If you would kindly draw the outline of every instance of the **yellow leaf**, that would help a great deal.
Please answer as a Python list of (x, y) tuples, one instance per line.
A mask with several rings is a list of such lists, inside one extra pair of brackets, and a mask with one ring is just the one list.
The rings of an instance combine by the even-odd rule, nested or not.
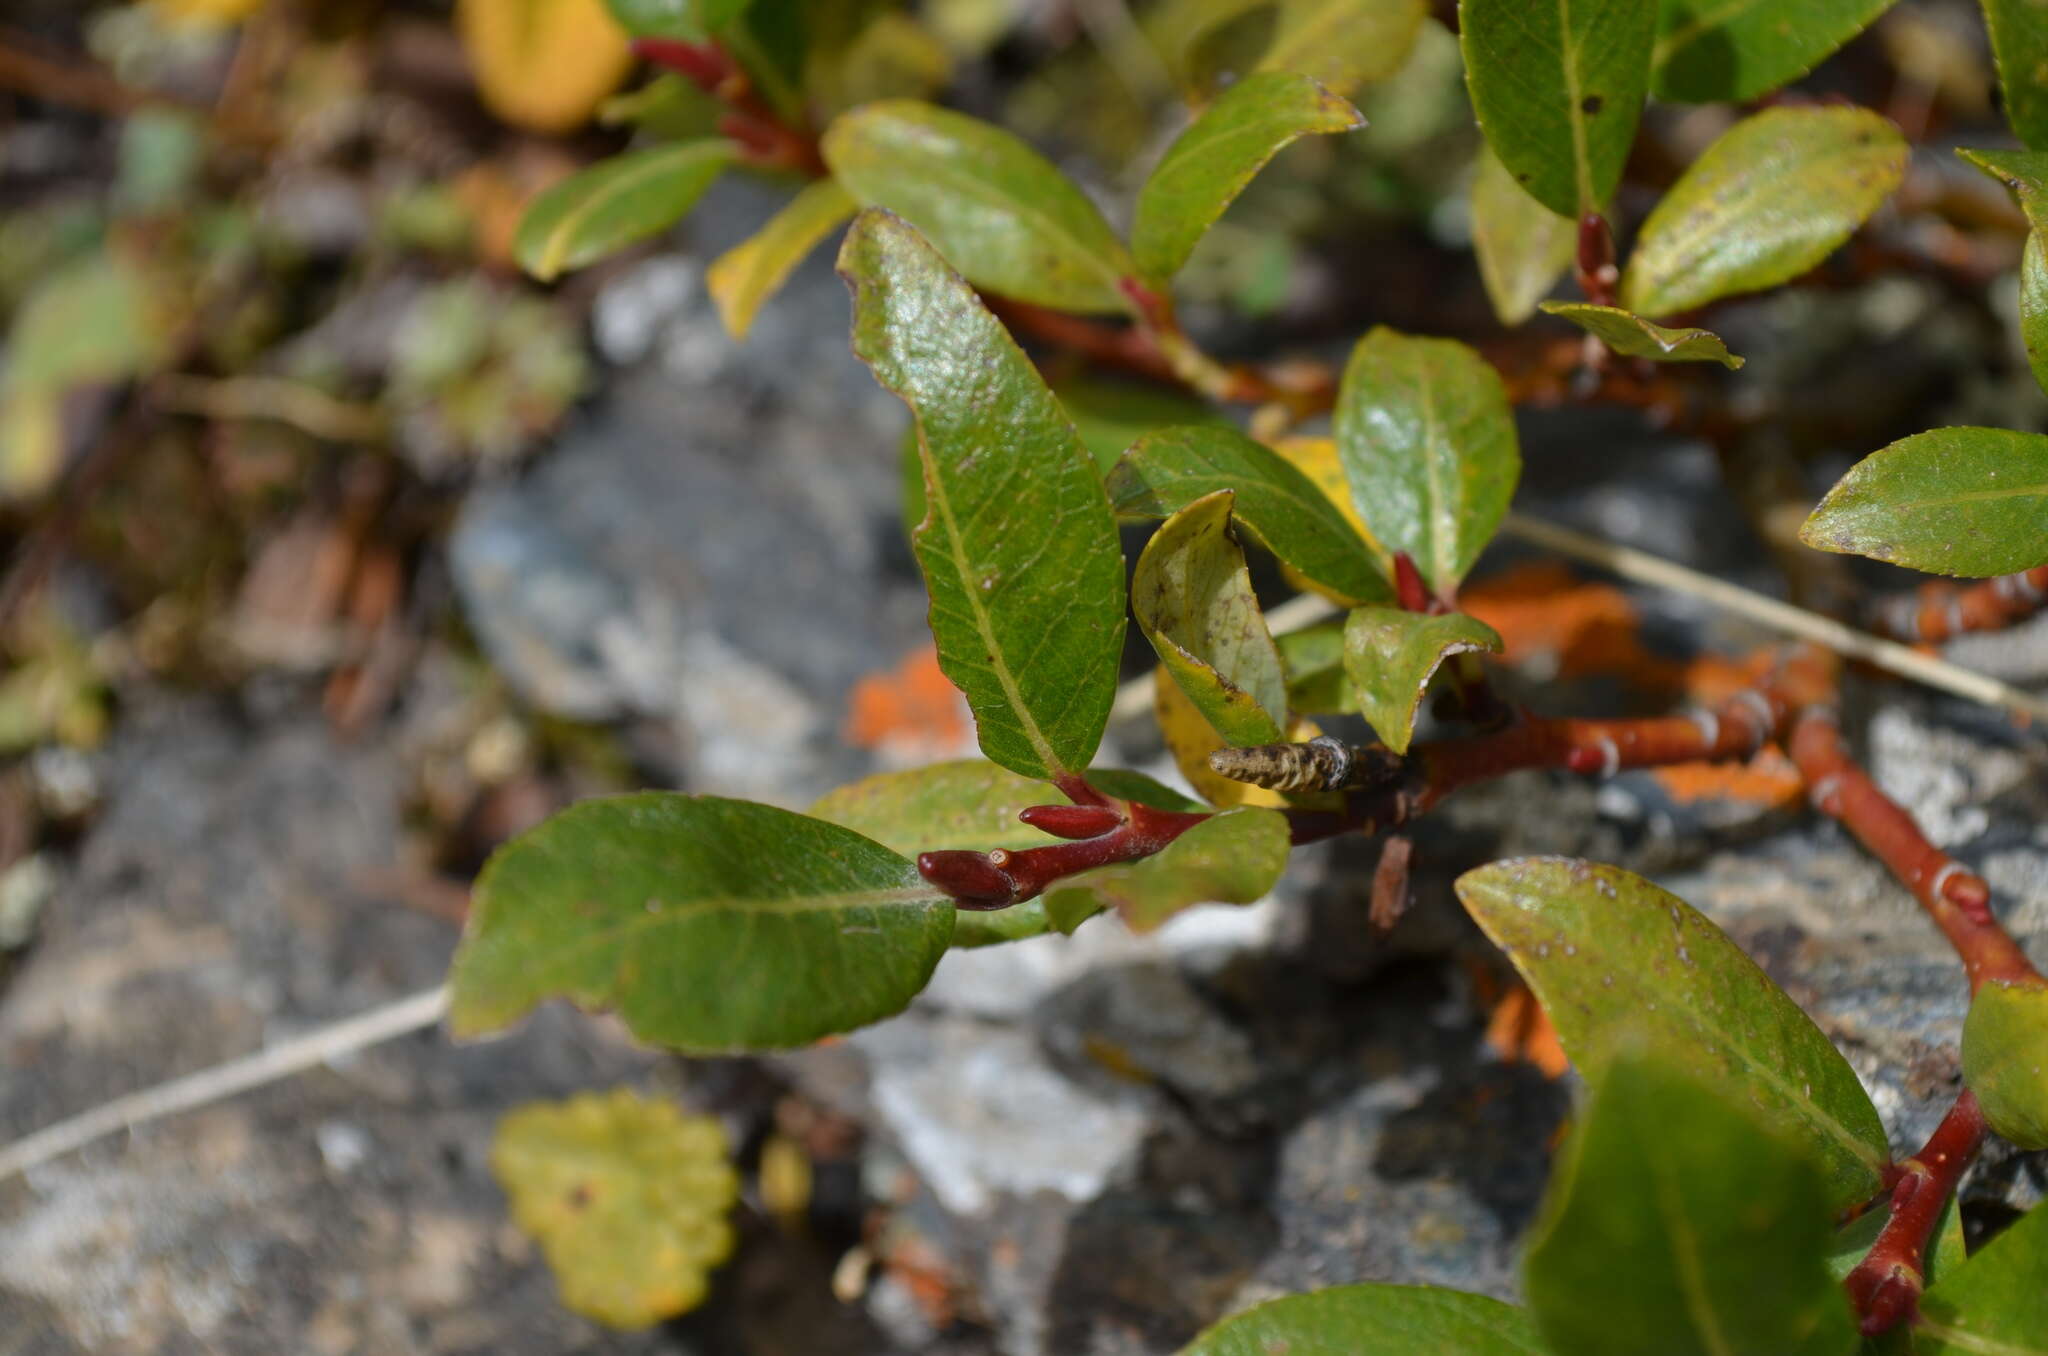
[(800, 262), (827, 235), (852, 216), (858, 204), (834, 179), (826, 178), (808, 185), (753, 236), (723, 254), (708, 270), (705, 283), (732, 338), (744, 339), (761, 305), (780, 288)]
[(227, 25), (241, 22), (262, 6), (264, 0), (154, 0), (154, 7), (172, 22), (210, 25)]
[(514, 125), (545, 132), (564, 132), (583, 125), (622, 81), (632, 62), (627, 35), (601, 0), (458, 0), (457, 25), (473, 66), (482, 101), (497, 116)]
[(639, 1328), (689, 1310), (705, 1297), (709, 1271), (730, 1256), (734, 1236), (726, 1218), (739, 1192), (720, 1125), (708, 1117), (686, 1117), (671, 1104), (618, 1088), (606, 1093), (586, 1093), (560, 1103), (531, 1103), (508, 1114), (499, 1125), (491, 1153), (492, 1170), (509, 1197), (515, 1223), (542, 1245), (567, 1308), (615, 1328)]

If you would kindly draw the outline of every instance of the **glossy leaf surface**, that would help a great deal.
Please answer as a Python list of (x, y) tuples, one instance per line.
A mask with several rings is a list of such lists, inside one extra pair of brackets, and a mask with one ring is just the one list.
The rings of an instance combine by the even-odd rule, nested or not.
[(1470, 199), (1473, 243), (1483, 283), (1498, 318), (1506, 325), (1517, 325), (1529, 318), (1574, 259), (1577, 225), (1531, 197), (1506, 169), (1490, 148), (1482, 144), (1475, 170)]
[(1981, 0), (2002, 88), (2005, 118), (2023, 143), (2037, 151), (2048, 152), (2048, 23), (2037, 0)]
[(1801, 529), (1801, 540), (1820, 550), (1864, 555), (1930, 573), (1983, 577), (2018, 572), (2048, 561), (2048, 436), (1991, 428), (1945, 428), (1907, 437), (1858, 462), (1829, 492)]
[(478, 1036), (505, 1027), (546, 998), (563, 996), (588, 1009), (614, 1008), (640, 1040), (695, 1054), (796, 1046), (897, 1013), (923, 987), (952, 933), (954, 907), (919, 877), (911, 861), (847, 829), (773, 807), (726, 799), (654, 792), (583, 801), (499, 849), (478, 877), (463, 939), (451, 968), (450, 1025), (458, 1036)]
[(1715, 361), (1732, 370), (1742, 367), (1744, 359), (1729, 352), (1719, 336), (1705, 329), (1693, 327), (1663, 327), (1620, 308), (1581, 303), (1544, 302), (1540, 308), (1545, 312), (1570, 321), (1600, 338), (1609, 348), (1623, 355), (1670, 362)]
[(1389, 599), (1391, 594), (1369, 547), (1336, 506), (1302, 471), (1270, 448), (1224, 426), (1170, 428), (1147, 434), (1131, 447), (1107, 478), (1108, 493), (1119, 517), (1164, 518), (1221, 489), (1234, 492), (1234, 521), (1251, 539), (1323, 589), (1355, 602)]
[(1456, 889), (1468, 912), (1509, 957), (1543, 1003), (1568, 1054), (1597, 1088), (1604, 1066), (1618, 1048), (1639, 1043), (1681, 1070), (1738, 1087), (1751, 1108), (1815, 1153), (1825, 1176), (1829, 1210), (1866, 1201), (1878, 1191), (1889, 1148), (1884, 1128), (1852, 1069), (1819, 1029), (1721, 930), (1678, 898), (1619, 868), (1559, 858), (1524, 858), (1494, 863), (1461, 876)]
[(1127, 251), (1082, 191), (1039, 153), (1007, 131), (969, 116), (908, 99), (867, 104), (837, 119), (824, 135), (822, 151), (843, 186), (861, 203), (887, 208), (916, 226), (960, 273), (977, 286), (1021, 300), (1077, 312), (1118, 312), (1130, 308), (1119, 283), (1135, 270)]
[(1412, 337), (1382, 327), (1374, 329), (1356, 346), (1345, 370), (1334, 416), (1336, 444), (1359, 513), (1373, 536), (1390, 552), (1409, 552), (1426, 582), (1441, 594), (1452, 593), (1502, 521), (1520, 475), (1520, 453), (1511, 411), (1498, 371), (1470, 348), (1455, 341)]
[(1291, 846), (1286, 818), (1272, 809), (1240, 808), (1222, 812), (1184, 832), (1158, 854), (1137, 861), (1098, 868), (1061, 883), (1047, 892), (1046, 911), (1056, 920), (1096, 901), (1114, 908), (1132, 931), (1150, 932), (1184, 909), (1203, 903), (1249, 904), (1265, 896), (1283, 873)]
[(1356, 108), (1309, 77), (1276, 71), (1252, 75), (1224, 92), (1172, 144), (1139, 191), (1132, 228), (1132, 250), (1141, 276), (1161, 285), (1181, 269), (1201, 237), (1275, 153), (1305, 134), (1347, 132), (1364, 124)]
[(1115, 523), (1100, 481), (1063, 412), (1029, 360), (968, 287), (912, 227), (885, 212), (869, 211), (858, 218), (842, 249), (839, 266), (855, 291), (854, 348), (883, 385), (903, 398), (916, 416), (928, 507), (913, 544), (932, 599), (930, 618), (942, 669), (969, 699), (984, 755), (1012, 771), (1038, 778), (1088, 766), (1114, 700), (1124, 621), (1123, 560)]
[(1964, 1264), (1948, 1272), (1921, 1297), (1918, 1320), (1910, 1335), (1912, 1356), (2048, 1356), (2048, 1259), (2048, 1206), (2038, 1205), (1986, 1244)]
[(641, 1328), (697, 1307), (708, 1291), (709, 1272), (731, 1254), (735, 1236), (727, 1218), (739, 1195), (739, 1179), (728, 1160), (725, 1138), (716, 1118), (684, 1116), (674, 1105), (619, 1088), (607, 1093), (584, 1093), (563, 1102), (525, 1104), (503, 1117), (494, 1136), (489, 1160), (519, 1228), (542, 1245), (565, 1307), (615, 1328)]
[(1455, 613), (1432, 616), (1390, 608), (1359, 608), (1351, 613), (1344, 630), (1344, 666), (1359, 709), (1385, 744), (1399, 754), (1408, 752), (1415, 721), (1432, 676), (1446, 659), (1467, 652), (1501, 653), (1500, 635), (1474, 618)]
[(1131, 602), (1134, 616), (1161, 658), (1162, 665), (1217, 732), (1234, 745), (1255, 745), (1279, 741), (1286, 721), (1286, 684), (1279, 657), (1252, 589), (1243, 554), (1230, 532), (1233, 493), (1224, 489), (1199, 498), (1167, 519), (1141, 553), (1133, 576)]
[(544, 283), (664, 231), (683, 218), (722, 172), (737, 158), (738, 147), (721, 138), (653, 147), (620, 155), (569, 177), (541, 194), (522, 218), (515, 241), (515, 253), (523, 269)]
[(1614, 191), (1635, 134), (1649, 80), (1651, 50), (1657, 19), (1657, 0), (1461, 0), (1460, 37), (1473, 104), (1487, 141), (1516, 181), (1547, 208), (1576, 221), (1584, 213), (1603, 210)]
[(707, 269), (706, 285), (727, 330), (736, 340), (745, 337), (762, 304), (779, 290), (804, 257), (856, 212), (857, 204), (834, 179), (821, 179), (805, 187), (753, 236), (726, 252)]
[(1901, 182), (1908, 154), (1905, 140), (1890, 120), (1865, 108), (1780, 106), (1745, 118), (1714, 141), (1662, 198), (1640, 230), (1621, 283), (1621, 306), (1644, 316), (1660, 316), (1689, 310), (1722, 297), (1766, 289), (1808, 272), (1848, 238)]
[(1798, 1142), (1755, 1122), (1740, 1091), (1690, 1077), (1662, 1056), (1630, 1053), (1611, 1062), (1563, 1153), (1525, 1260), (1525, 1289), (1538, 1326), (1555, 1350), (1581, 1356), (1727, 1356), (1741, 1351), (1786, 1356), (1849, 1356), (1858, 1346), (1847, 1298), (1823, 1263), (1830, 1241), (1832, 1208), (1820, 1172)]
[(1270, 1300), (1216, 1324), (1197, 1337), (1181, 1356), (1409, 1356), (1433, 1353), (1461, 1356), (1550, 1356), (1526, 1311), (1489, 1297), (1445, 1288), (1368, 1283), (1332, 1287)]
[(2023, 1149), (2048, 1149), (2048, 987), (2024, 986), (1995, 981), (1984, 984), (1973, 997), (1963, 1032), (1961, 1051), (1965, 1081), (1977, 1097), (1994, 1132)]
[(1688, 102), (1748, 101), (1802, 76), (1873, 22), (1894, 0), (1704, 0), (1663, 0), (1653, 58), (1653, 91), (1659, 98)]

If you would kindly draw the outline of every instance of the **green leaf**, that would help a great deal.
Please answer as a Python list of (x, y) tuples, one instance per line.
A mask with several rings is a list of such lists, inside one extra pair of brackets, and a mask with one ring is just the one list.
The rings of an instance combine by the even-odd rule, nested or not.
[(752, 237), (724, 253), (706, 272), (707, 288), (731, 337), (744, 339), (761, 305), (779, 289), (802, 260), (828, 235), (853, 215), (857, 205), (835, 179), (821, 179), (805, 187)]
[(1503, 324), (1518, 325), (1530, 317), (1575, 257), (1577, 232), (1575, 223), (1544, 206), (1520, 187), (1489, 146), (1482, 143), (1473, 178), (1470, 200), (1473, 243), (1483, 282), (1496, 314)]
[(721, 137), (627, 152), (569, 177), (541, 194), (523, 216), (515, 240), (515, 254), (523, 269), (545, 283), (663, 231), (683, 218), (724, 170), (738, 157), (738, 147)]
[(905, 399), (916, 417), (929, 508), (913, 544), (932, 599), (930, 619), (942, 669), (968, 698), (983, 751), (994, 763), (1042, 779), (1088, 766), (1114, 701), (1124, 622), (1124, 568), (1117, 529), (1096, 471), (1036, 369), (965, 284), (913, 228), (885, 212), (870, 210), (858, 217), (842, 248), (838, 265), (855, 291), (854, 348), (883, 385)]
[(709, 1272), (731, 1254), (735, 1236), (727, 1218), (740, 1193), (720, 1122), (709, 1116), (685, 1116), (667, 1101), (644, 1098), (623, 1086), (608, 1093), (583, 1093), (561, 1103), (526, 1103), (499, 1121), (489, 1160), (519, 1228), (542, 1245), (566, 1308), (615, 1328), (639, 1329), (694, 1308), (706, 1297)]
[(1619, 868), (1559, 858), (1525, 858), (1494, 863), (1461, 876), (1455, 887), (1467, 910), (1524, 975), (1554, 1022), (1566, 1051), (1595, 1086), (1612, 1052), (1626, 1043), (1647, 1042), (1666, 1059), (1739, 1086), (1752, 1108), (1814, 1148), (1826, 1175), (1828, 1208), (1841, 1209), (1876, 1195), (1890, 1151), (1883, 1126), (1850, 1066), (1792, 1000), (1711, 922), (1674, 896)]
[(2048, 151), (2015, 151), (1962, 148), (1957, 153), (1965, 160), (2007, 186), (2026, 215), (2034, 232), (2048, 234)]
[(1056, 921), (1081, 909), (1115, 907), (1131, 930), (1148, 933), (1188, 907), (1204, 903), (1250, 904), (1268, 893), (1283, 873), (1291, 846), (1286, 817), (1272, 809), (1242, 808), (1220, 812), (1181, 834), (1161, 852), (1140, 860), (1099, 868), (1068, 879), (1046, 893), (1046, 912)]
[(1259, 745), (1281, 740), (1286, 719), (1285, 677), (1249, 578), (1242, 551), (1229, 533), (1234, 494), (1223, 489), (1201, 497), (1168, 518), (1142, 551), (1132, 579), (1132, 609), (1140, 627), (1161, 657), (1162, 665), (1219, 734), (1234, 745)]
[(1859, 1346), (1847, 1299), (1824, 1265), (1832, 1207), (1819, 1170), (1798, 1144), (1757, 1123), (1740, 1092), (1696, 1080), (1657, 1055), (1629, 1053), (1614, 1059), (1562, 1155), (1525, 1259), (1525, 1290), (1539, 1329), (1556, 1350), (1578, 1356), (1733, 1356), (1847, 1356)]
[[(1825, 1262), (1829, 1274), (1838, 1282), (1843, 1281), (1866, 1257), (1890, 1217), (1889, 1201), (1881, 1201), (1835, 1232)], [(1944, 1203), (1936, 1233), (1926, 1259), (1925, 1281), (1931, 1286), (1951, 1268), (1962, 1265), (1966, 1258), (1966, 1242), (1961, 1217), (1951, 1196)]]
[(1660, 98), (1684, 102), (1749, 101), (1805, 74), (1873, 22), (1894, 0), (1698, 0), (1663, 0), (1653, 57), (1653, 92)]
[(1367, 607), (1351, 612), (1344, 630), (1345, 671), (1358, 698), (1358, 708), (1384, 743), (1397, 753), (1407, 753), (1420, 704), (1437, 669), (1448, 657), (1469, 652), (1501, 653), (1503, 641), (1493, 629), (1471, 617), (1455, 613), (1430, 616), (1393, 608)]
[(791, 1047), (893, 1015), (922, 988), (951, 936), (954, 909), (946, 898), (920, 879), (912, 862), (847, 829), (769, 806), (718, 798), (653, 792), (582, 801), (499, 849), (477, 879), (464, 936), (451, 968), (450, 1026), (459, 1038), (502, 1029), (548, 997), (565, 997), (585, 1008), (613, 1007), (641, 1040), (698, 1055)]
[(1129, 255), (1091, 202), (1072, 181), (1018, 137), (977, 119), (912, 100), (873, 103), (839, 117), (825, 133), (823, 156), (846, 189), (864, 204), (888, 208), (920, 229), (956, 269), (977, 286), (1024, 301), (1075, 312), (1121, 312), (1131, 307), (1119, 284), (1135, 270)]
[(1167, 786), (1142, 772), (1119, 768), (1092, 768), (1087, 774), (1089, 782), (1106, 795), (1156, 808), (1186, 813), (1199, 813), (1209, 810), (1209, 806)]
[(1910, 1346), (1913, 1356), (2048, 1356), (2048, 1265), (2048, 1206), (2036, 1206), (1930, 1288), (1921, 1299)]
[(1172, 144), (1140, 190), (1135, 209), (1131, 246), (1140, 274), (1157, 286), (1179, 271), (1203, 235), (1277, 151), (1306, 134), (1343, 132), (1363, 126), (1363, 119), (1351, 104), (1306, 76), (1270, 72), (1253, 75), (1226, 91)]
[(657, 37), (699, 41), (707, 35), (705, 10), (710, 9), (742, 9), (743, 5), (717, 4), (707, 5), (697, 0), (605, 0), (606, 6), (622, 28), (635, 37)]
[(1224, 426), (1167, 428), (1141, 437), (1108, 475), (1106, 488), (1119, 517), (1164, 518), (1221, 489), (1235, 492), (1234, 519), (1254, 541), (1310, 580), (1337, 595), (1358, 602), (1391, 599), (1391, 591), (1378, 569), (1372, 551), (1332, 502), (1306, 475), (1270, 448)]
[(1705, 150), (1651, 212), (1639, 234), (1620, 285), (1622, 306), (1650, 317), (1686, 311), (1723, 297), (1762, 290), (1806, 273), (1851, 236), (1901, 182), (1907, 159), (1907, 144), (1891, 121), (1868, 109), (1844, 107), (1785, 107), (1768, 109), (1738, 122)]
[(5, 367), (0, 369), (0, 390), (63, 393), (82, 385), (123, 381), (153, 369), (167, 358), (168, 341), (161, 297), (149, 274), (118, 251), (106, 251), (84, 258), (42, 279), (19, 306), (9, 331)]
[(1718, 335), (1697, 327), (1663, 327), (1621, 308), (1582, 303), (1543, 302), (1539, 309), (1568, 320), (1598, 337), (1618, 354), (1658, 361), (1717, 361), (1731, 370), (1740, 368), (1746, 360), (1729, 352)]
[(1359, 710), (1357, 696), (1345, 673), (1344, 619), (1339, 618), (1320, 623), (1274, 638), (1287, 676), (1289, 708), (1302, 714), (1354, 713)]
[(1460, 37), (1473, 104), (1486, 139), (1518, 183), (1547, 208), (1573, 219), (1604, 209), (1617, 184), (1635, 133), (1649, 79), (1650, 56), (1657, 16), (1657, 0), (1461, 0)]
[(1368, 1283), (1333, 1287), (1270, 1300), (1220, 1322), (1198, 1336), (1180, 1356), (1499, 1356), (1549, 1356), (1526, 1311), (1489, 1297), (1437, 1287)]
[(1976, 1094), (1991, 1129), (2023, 1150), (2048, 1149), (2048, 986), (1987, 982), (1974, 995), (1964, 1026), (1961, 1050), (1965, 1083)]
[(2048, 393), (2048, 244), (2048, 235), (2036, 231), (2030, 234), (2024, 250), (2020, 279), (2019, 309), (2023, 342), (2031, 368), (2041, 389)]
[(1817, 550), (1864, 555), (1930, 573), (1987, 577), (2027, 570), (2048, 560), (2048, 436), (1998, 429), (1965, 427), (1932, 430), (1896, 442), (1860, 461), (1830, 491), (1803, 526), (1800, 539)]
[(2048, 151), (2048, 26), (2037, 0), (1982, 0), (2002, 90), (2007, 121), (2022, 143), (2038, 151)]
[(1410, 553), (1424, 579), (1439, 595), (1450, 596), (1496, 530), (1513, 496), (1522, 464), (1511, 410), (1498, 372), (1471, 348), (1451, 340), (1410, 337), (1380, 326), (1358, 343), (1346, 367), (1333, 417), (1337, 446), (1358, 509), (1368, 529), (1387, 551)]
[(1059, 841), (1018, 821), (1018, 812), (1033, 806), (1064, 801), (1048, 782), (1014, 773), (983, 760), (966, 759), (874, 775), (831, 791), (810, 807), (809, 815), (848, 828), (906, 857), (925, 851), (948, 849), (1017, 849)]

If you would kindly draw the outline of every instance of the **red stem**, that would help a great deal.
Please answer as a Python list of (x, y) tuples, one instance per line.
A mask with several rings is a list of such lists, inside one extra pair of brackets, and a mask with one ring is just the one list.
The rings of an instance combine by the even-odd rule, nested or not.
[(1924, 1284), (1924, 1261), (1944, 1208), (1983, 1143), (1988, 1128), (1974, 1094), (1965, 1089), (1919, 1153), (1901, 1164), (1890, 1202), (1891, 1215), (1865, 1259), (1845, 1278), (1845, 1287), (1860, 1317), (1860, 1332), (1875, 1337), (1914, 1315)]
[(1876, 629), (1908, 643), (1937, 643), (1966, 633), (2001, 630), (2048, 607), (2048, 564), (2030, 570), (1979, 582), (1960, 588), (1946, 581), (1932, 582), (1913, 592), (1890, 600), (1875, 613)]
[(1929, 842), (1909, 813), (1883, 793), (1846, 752), (1830, 709), (1816, 708), (1803, 714), (1792, 734), (1790, 751), (1807, 783), (1814, 806), (1839, 821), (1909, 889), (1963, 960), (1973, 994), (1986, 981), (2037, 982), (2041, 977), (2022, 950), (1991, 913), (1988, 884)]

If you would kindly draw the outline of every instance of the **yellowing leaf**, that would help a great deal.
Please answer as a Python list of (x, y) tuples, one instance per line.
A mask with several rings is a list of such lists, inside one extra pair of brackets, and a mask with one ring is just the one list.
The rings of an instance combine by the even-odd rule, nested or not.
[(458, 0), (456, 21), (485, 105), (497, 116), (514, 125), (542, 132), (564, 132), (583, 125), (621, 82), (632, 63), (627, 35), (601, 0)]
[[(1163, 667), (1155, 671), (1155, 713), (1164, 741), (1177, 767), (1191, 786), (1210, 804), (1224, 808), (1243, 806), (1282, 808), (1293, 806), (1311, 807), (1332, 803), (1330, 797), (1304, 796), (1293, 797), (1221, 776), (1208, 767), (1207, 756), (1226, 743)], [(1323, 733), (1313, 721), (1293, 717), (1285, 732), (1289, 742), (1304, 742)]]
[(802, 260), (827, 235), (852, 216), (858, 204), (834, 179), (823, 179), (810, 184), (776, 214), (759, 232), (721, 256), (708, 270), (705, 281), (727, 330), (737, 340), (745, 337), (761, 305), (779, 289)]
[(264, 0), (155, 0), (155, 9), (173, 22), (200, 25), (225, 25), (237, 23), (247, 18), (263, 5)]
[(709, 1271), (730, 1256), (734, 1237), (726, 1218), (739, 1193), (722, 1130), (711, 1117), (686, 1117), (672, 1105), (618, 1087), (607, 1093), (585, 1093), (561, 1103), (530, 1103), (501, 1120), (491, 1151), (491, 1169), (508, 1196), (517, 1226), (539, 1242), (556, 1277), (564, 1306), (612, 1327), (639, 1328), (687, 1311), (703, 1301)]
[(1746, 360), (1730, 352), (1717, 334), (1698, 327), (1663, 327), (1618, 307), (1572, 302), (1543, 302), (1539, 308), (1546, 313), (1564, 318), (1593, 334), (1618, 354), (1661, 362), (1700, 361), (1718, 362), (1731, 370), (1740, 368)]

